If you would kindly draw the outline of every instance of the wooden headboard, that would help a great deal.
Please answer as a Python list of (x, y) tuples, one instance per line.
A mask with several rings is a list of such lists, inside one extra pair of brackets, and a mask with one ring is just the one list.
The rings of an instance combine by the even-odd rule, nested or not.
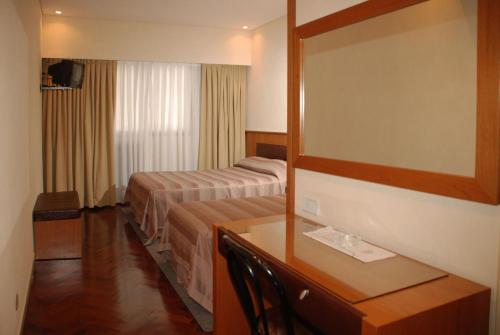
[(287, 134), (285, 133), (274, 132), (252, 131), (246, 131), (246, 156), (257, 156), (269, 158), (274, 159), (279, 159), (286, 160), (287, 156), (286, 157)]
[(257, 146), (256, 151), (256, 156), (261, 157), (269, 158), (270, 159), (274, 159), (287, 160), (287, 147), (283, 145), (270, 144), (266, 143), (257, 143), (256, 146)]

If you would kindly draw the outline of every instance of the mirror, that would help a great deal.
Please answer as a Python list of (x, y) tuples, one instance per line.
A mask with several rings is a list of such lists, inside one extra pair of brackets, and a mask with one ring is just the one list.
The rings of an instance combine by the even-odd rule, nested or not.
[[(480, 0), (379, 0), (367, 1), (297, 27), (293, 23), (294, 17), (289, 15), (289, 125), (291, 167), (293, 167), (447, 196), (493, 204), (500, 203), (500, 14), (500, 1)], [(293, 191), (293, 179), (289, 183)]]
[(477, 0), (442, 0), (425, 2), (355, 24), (307, 38), (302, 41), (303, 107), (303, 155), (314, 156), (473, 177), (475, 172), (477, 69)]

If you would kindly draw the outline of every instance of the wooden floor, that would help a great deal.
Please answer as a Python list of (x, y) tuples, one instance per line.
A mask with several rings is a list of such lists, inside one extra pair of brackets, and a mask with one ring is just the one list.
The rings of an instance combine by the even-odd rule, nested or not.
[(203, 334), (189, 312), (138, 239), (119, 211), (119, 209), (108, 208), (85, 213), (86, 221), (83, 260), (45, 261), (35, 263), (33, 283), (29, 299), (23, 334)]

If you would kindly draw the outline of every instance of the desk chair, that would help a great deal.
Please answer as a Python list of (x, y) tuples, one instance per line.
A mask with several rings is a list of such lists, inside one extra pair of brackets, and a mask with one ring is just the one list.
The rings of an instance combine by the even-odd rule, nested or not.
[[(252, 335), (269, 335), (273, 334), (286, 335), (313, 334), (315, 333), (309, 329), (297, 319), (293, 317), (293, 313), (287, 299), (284, 287), (273, 270), (267, 263), (254, 253), (240, 244), (228, 235), (223, 236), (224, 247), (227, 252), (227, 259), (228, 271), (233, 285), (250, 327)], [(270, 293), (274, 296), (276, 303), (269, 308), (265, 308), (264, 297), (264, 292)], [(265, 301), (271, 301), (269, 298)]]

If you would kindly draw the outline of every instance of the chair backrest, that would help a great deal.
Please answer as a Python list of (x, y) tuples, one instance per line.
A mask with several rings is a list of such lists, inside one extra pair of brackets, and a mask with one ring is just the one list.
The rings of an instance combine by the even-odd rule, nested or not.
[[(282, 324), (287, 335), (293, 335), (294, 333), (290, 307), (288, 303), (284, 289), (276, 274), (268, 264), (249, 249), (243, 246), (228, 235), (223, 236), (224, 247), (227, 252), (227, 264), (230, 277), (251, 329), (252, 335), (269, 335), (269, 318), (265, 308), (263, 288), (271, 288), (274, 292), (278, 305), (272, 307), (279, 309), (282, 320)], [(263, 330), (264, 334), (260, 334)]]

